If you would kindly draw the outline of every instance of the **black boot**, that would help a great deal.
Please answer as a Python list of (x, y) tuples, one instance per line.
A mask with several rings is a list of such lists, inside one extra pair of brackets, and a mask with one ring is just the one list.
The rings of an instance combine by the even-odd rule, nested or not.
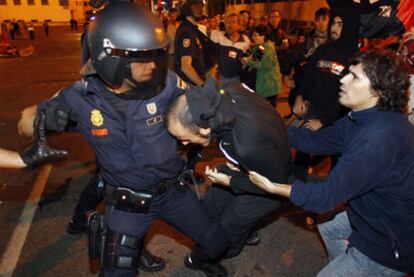
[(253, 231), (249, 236), (245, 242), (245, 245), (250, 246), (255, 246), (259, 244), (261, 240), (260, 239), (260, 238), (257, 232), (255, 231)]
[(77, 206), (72, 217), (67, 226), (66, 231), (69, 234), (74, 235), (86, 232), (87, 230), (87, 216), (85, 211)]
[(194, 270), (199, 270), (203, 272), (209, 277), (226, 277), (227, 275), (227, 270), (220, 263), (216, 263), (200, 262), (197, 261), (189, 255), (188, 254), (185, 258), (184, 262), (187, 267)]
[(153, 272), (160, 271), (164, 269), (166, 265), (164, 260), (160, 257), (155, 256), (151, 254), (148, 250), (144, 249), (143, 249), (141, 253), (140, 259), (139, 262), (139, 269), (143, 271), (149, 272)]

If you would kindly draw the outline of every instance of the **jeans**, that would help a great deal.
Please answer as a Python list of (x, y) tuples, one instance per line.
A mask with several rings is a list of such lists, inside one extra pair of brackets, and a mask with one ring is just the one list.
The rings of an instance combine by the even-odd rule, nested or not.
[(372, 260), (359, 251), (354, 247), (348, 247), (348, 239), (352, 232), (352, 230), (346, 211), (345, 211), (338, 214), (330, 221), (318, 225), (319, 232), (325, 244), (329, 258), (329, 263), (318, 273), (317, 277), (323, 277), (346, 276), (354, 277), (389, 276), (403, 276), (404, 273), (386, 267)]

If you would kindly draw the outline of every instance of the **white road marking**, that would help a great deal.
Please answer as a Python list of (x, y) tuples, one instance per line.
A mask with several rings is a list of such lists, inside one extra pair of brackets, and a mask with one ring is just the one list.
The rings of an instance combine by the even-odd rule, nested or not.
[(3, 255), (0, 266), (0, 277), (12, 277), (21, 253), (35, 213), (37, 209), (39, 201), (42, 195), (52, 168), (52, 164), (47, 164), (40, 169), (35, 181), (33, 188), (27, 200), (16, 226), (11, 239), (8, 244), (7, 248)]

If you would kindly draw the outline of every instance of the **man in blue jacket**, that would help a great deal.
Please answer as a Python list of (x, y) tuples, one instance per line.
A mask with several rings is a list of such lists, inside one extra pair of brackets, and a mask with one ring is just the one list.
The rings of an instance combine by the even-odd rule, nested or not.
[(289, 128), (289, 139), (292, 146), (303, 152), (322, 154), (343, 154), (325, 182), (306, 184), (298, 180), (290, 184), (281, 184), (273, 183), (254, 172), (250, 172), (250, 179), (260, 187), (269, 192), (288, 197), (295, 204), (307, 210), (320, 213), (332, 210), (339, 204), (347, 203), (346, 211), (336, 215), (334, 219), (318, 226), (329, 255), (329, 263), (317, 276), (401, 276), (406, 272), (414, 272), (414, 182), (414, 129), (410, 124), (405, 113), (408, 99), (409, 76), (400, 60), (387, 51), (375, 51), (356, 55), (352, 60), (349, 73), (342, 78), (339, 96), (340, 103), (353, 111), (333, 125), (316, 132), (305, 129)]

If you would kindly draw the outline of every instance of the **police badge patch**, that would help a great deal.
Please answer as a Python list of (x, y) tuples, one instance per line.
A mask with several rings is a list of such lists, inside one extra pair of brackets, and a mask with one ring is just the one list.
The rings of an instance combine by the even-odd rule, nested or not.
[(235, 59), (237, 56), (237, 52), (233, 51), (229, 51), (228, 56), (231, 58)]
[(148, 113), (152, 115), (156, 113), (157, 111), (157, 107), (155, 102), (151, 103), (150, 103), (146, 105)]
[(177, 87), (181, 89), (186, 89), (187, 87), (187, 86), (186, 82), (181, 79), (181, 78), (177, 76)]
[(189, 47), (191, 43), (191, 39), (183, 39), (183, 45), (186, 49), (187, 48)]
[(93, 109), (91, 112), (91, 118), (90, 116), (91, 121), (94, 126), (99, 127), (103, 125), (104, 121), (104, 119), (100, 111), (96, 109)]

